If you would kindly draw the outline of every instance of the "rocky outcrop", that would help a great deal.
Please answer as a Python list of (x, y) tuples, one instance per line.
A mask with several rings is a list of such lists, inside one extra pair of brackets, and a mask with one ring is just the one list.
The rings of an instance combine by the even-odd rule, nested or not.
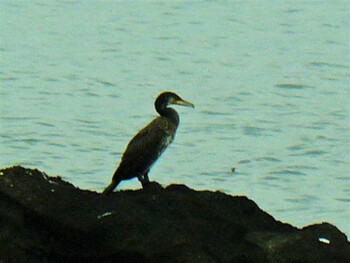
[(300, 229), (275, 220), (272, 216), (263, 211), (251, 200), (243, 196), (231, 196), (220, 192), (196, 191), (182, 185), (171, 185), (165, 188), (154, 182), (144, 189), (133, 191), (119, 191), (107, 197), (93, 191), (81, 190), (57, 177), (51, 177), (40, 171), (17, 166), (0, 170), (0, 262), (192, 262), (331, 262), (350, 262), (350, 245), (346, 236), (333, 225), (326, 223), (316, 224)]

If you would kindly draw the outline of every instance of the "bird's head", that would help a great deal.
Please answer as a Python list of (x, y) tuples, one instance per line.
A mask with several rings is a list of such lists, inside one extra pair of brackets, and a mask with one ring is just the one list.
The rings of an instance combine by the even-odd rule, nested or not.
[(176, 94), (172, 92), (167, 91), (160, 94), (157, 98), (155, 102), (156, 106), (163, 108), (164, 106), (164, 108), (171, 104), (178, 105), (187, 106), (185, 107), (190, 107), (194, 108), (194, 105), (191, 103), (182, 99), (181, 97)]

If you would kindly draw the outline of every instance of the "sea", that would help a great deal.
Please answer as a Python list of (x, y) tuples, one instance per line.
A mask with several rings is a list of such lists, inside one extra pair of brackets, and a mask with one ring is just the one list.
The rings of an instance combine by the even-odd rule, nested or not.
[[(82, 189), (102, 191), (110, 181), (114, 171), (128, 142), (136, 132), (157, 116), (153, 104), (157, 95), (163, 91), (172, 91), (195, 105), (195, 109), (177, 106), (181, 121), (174, 141), (153, 167), (149, 175), (151, 179), (164, 185), (183, 184), (198, 190), (220, 191), (232, 195), (244, 195), (252, 199), (264, 210), (279, 220), (300, 227), (315, 223), (331, 222), (349, 237), (350, 230), (350, 1), (278, 1), (270, 0), (248, 1), (147, 1), (124, 1), (0, 0), (0, 167), (19, 165), (29, 168), (36, 168), (50, 175), (58, 176)], [(120, 183), (118, 190), (142, 188), (137, 179)]]

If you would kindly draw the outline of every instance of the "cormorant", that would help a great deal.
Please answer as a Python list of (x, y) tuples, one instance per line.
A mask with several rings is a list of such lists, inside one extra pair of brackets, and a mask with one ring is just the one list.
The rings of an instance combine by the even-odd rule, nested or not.
[(112, 182), (107, 186), (103, 192), (106, 195), (110, 194), (117, 186), (121, 181), (137, 177), (144, 187), (149, 182), (148, 173), (151, 167), (167, 147), (173, 140), (179, 123), (179, 115), (173, 108), (169, 108), (168, 105), (173, 104), (191, 107), (194, 108), (193, 104), (182, 99), (176, 94), (172, 92), (164, 92), (159, 95), (155, 101), (155, 109), (160, 115), (152, 121), (135, 135), (131, 140), (127, 146), (120, 163), (112, 178)]

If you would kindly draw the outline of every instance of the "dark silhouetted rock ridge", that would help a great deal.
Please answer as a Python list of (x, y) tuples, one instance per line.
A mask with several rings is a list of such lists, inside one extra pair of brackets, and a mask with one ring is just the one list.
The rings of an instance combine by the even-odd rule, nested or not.
[(183, 185), (171, 185), (165, 188), (154, 182), (144, 189), (132, 191), (119, 191), (107, 197), (93, 191), (81, 190), (57, 177), (51, 177), (40, 171), (18, 166), (0, 170), (0, 262), (161, 262), (207, 263), (214, 262), (340, 262), (350, 262), (350, 245), (346, 236), (333, 225), (326, 223), (312, 225), (300, 229), (278, 221), (258, 207), (255, 202), (243, 196), (231, 196), (220, 192), (202, 191), (195, 191)]

